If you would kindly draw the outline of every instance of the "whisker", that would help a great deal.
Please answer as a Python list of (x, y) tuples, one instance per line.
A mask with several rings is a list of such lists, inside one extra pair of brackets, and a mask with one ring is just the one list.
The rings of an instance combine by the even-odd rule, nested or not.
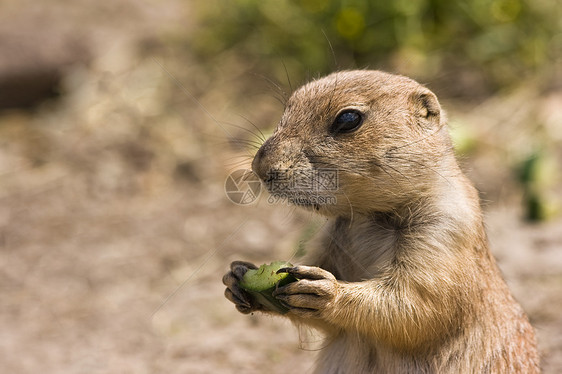
[(397, 159), (405, 161), (410, 162), (423, 167), (435, 173), (436, 174), (448, 183), (450, 184), (451, 183), (449, 179), (443, 175), (433, 167), (429, 166), (422, 162), (417, 160), (404, 157), (402, 157), (399, 155), (387, 155), (387, 158), (393, 159)]
[(206, 138), (213, 140), (212, 144), (215, 145), (226, 146), (232, 146), (233, 144), (237, 146), (242, 146), (243, 148), (248, 147), (256, 151), (263, 143), (256, 140), (235, 137), (232, 135), (226, 136), (226, 141), (224, 136), (217, 135), (202, 131), (199, 132)]
[(261, 143), (257, 143), (254, 141), (246, 139), (236, 138), (232, 138), (222, 144), (227, 144), (231, 145), (233, 144), (238, 146), (247, 147), (251, 149), (253, 149), (257, 151), (261, 145)]
[[(288, 100), (288, 96), (285, 90), (277, 83), (270, 78), (264, 75), (257, 73), (252, 73), (253, 75), (265, 80), (270, 86), (270, 87), (274, 88), (276, 93), (280, 95), (281, 96), (273, 96), (285, 107)], [(291, 90), (292, 92), (292, 87)]]
[[(354, 170), (343, 167), (327, 162), (319, 160), (315, 160), (314, 164), (318, 166), (325, 166), (329, 168), (347, 172), (351, 174), (355, 174), (378, 183), (379, 181), (375, 178), (370, 175), (357, 170)], [(344, 190), (339, 190), (343, 196), (347, 199), (350, 209), (350, 215), (353, 220), (355, 210), (353, 205)], [(388, 188), (384, 188), (384, 193), (397, 197), (401, 196), (399, 193), (392, 189)], [(395, 176), (390, 173), (381, 165), (377, 165), (384, 173), (397, 182)], [(406, 176), (401, 174), (399, 171), (394, 169), (395, 168), (390, 167), (391, 169), (400, 174), (405, 179), (414, 186), (413, 182)]]
[[(367, 173), (364, 173), (358, 170), (350, 169), (336, 165), (332, 163), (320, 160), (316, 160), (313, 162), (317, 165), (324, 165), (334, 169), (339, 170), (345, 171), (351, 174), (355, 174), (367, 179), (377, 182), (379, 181)], [(397, 183), (395, 176), (390, 173), (381, 165), (377, 163), (373, 163), (373, 161), (369, 160), (370, 163), (378, 167), (386, 174), (390, 177)], [(406, 176), (401, 173), (397, 170), (387, 165), (391, 169), (396, 172), (400, 174), (407, 180), (412, 183), (410, 179)], [(389, 189), (385, 191), (395, 196), (399, 194)]]
[(257, 137), (260, 141), (264, 142), (268, 139), (267, 138), (264, 134), (259, 127), (246, 117), (243, 115), (239, 115), (239, 116), (252, 126), (259, 134), (257, 134), (252, 131), (248, 129), (244, 129), (249, 132), (253, 135)]
[(322, 33), (324, 36), (327, 42), (331, 52), (334, 64), (335, 71), (336, 69), (337, 71), (339, 67), (337, 61), (336, 55), (333, 47), (331, 42), (326, 33), (324, 29), (321, 29)]
[(414, 184), (409, 177), (404, 174), (398, 169), (392, 166), (387, 164), (385, 165), (374, 162), (372, 162), (374, 165), (378, 167), (389, 176), (396, 182), (397, 182), (396, 178), (392, 174), (388, 172), (385, 168), (386, 167), (390, 168), (393, 171), (401, 176), (413, 186), (414, 186)]
[(243, 116), (239, 115), (242, 118), (253, 126), (259, 133), (259, 134), (243, 126), (228, 122), (224, 121), (223, 120), (222, 124), (233, 127), (246, 132), (257, 138), (261, 140), (265, 140), (265, 136), (264, 135), (258, 127), (249, 120)]
[(427, 135), (421, 138), (416, 140), (409, 143), (403, 144), (405, 145), (391, 147), (386, 153), (394, 152), (394, 151), (417, 144), (418, 143), (426, 140), (431, 137), (435, 135), (440, 131), (441, 131), (442, 127), (438, 128)]
[(285, 64), (283, 59), (281, 57), (281, 62), (284, 68), (288, 84), (289, 84), (290, 92), (292, 93), (294, 91), (292, 85), (286, 64)]

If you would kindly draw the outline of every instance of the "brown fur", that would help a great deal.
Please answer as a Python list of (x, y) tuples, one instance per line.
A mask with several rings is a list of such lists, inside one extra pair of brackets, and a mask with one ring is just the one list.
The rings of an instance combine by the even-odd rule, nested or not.
[[(318, 357), (316, 373), (539, 373), (539, 362), (533, 329), (519, 304), (513, 299), (489, 251), (477, 192), (457, 166), (442, 109), (432, 92), (410, 79), (377, 71), (347, 71), (335, 73), (301, 87), (290, 98), (276, 131), (261, 147), (253, 162), (253, 169), (270, 188), (276, 180), (272, 171), (286, 171), (289, 179), (304, 182), (311, 171), (322, 169), (338, 170), (338, 188), (297, 191), (293, 188), (286, 191), (288, 197), (300, 195), (299, 205), (329, 217), (329, 223), (307, 264), (286, 270), (301, 279), (278, 290), (275, 295), (291, 309), (287, 315), (296, 322), (311, 325), (323, 331), (328, 343)], [(235, 262), (223, 281), (227, 286), (226, 295), (244, 314), (259, 309), (237, 285), (237, 281), (252, 264)], [(344, 108), (352, 108), (364, 114), (364, 123), (356, 132), (332, 134), (330, 127), (338, 113)], [(323, 205), (314, 197), (334, 195), (338, 201)]]

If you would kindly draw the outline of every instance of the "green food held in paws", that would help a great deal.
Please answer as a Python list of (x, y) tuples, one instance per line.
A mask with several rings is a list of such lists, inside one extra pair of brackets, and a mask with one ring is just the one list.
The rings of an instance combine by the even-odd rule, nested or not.
[(254, 300), (268, 310), (275, 311), (284, 314), (289, 310), (279, 302), (272, 294), (276, 288), (298, 280), (295, 277), (287, 273), (276, 274), (279, 269), (293, 266), (290, 262), (276, 261), (268, 265), (264, 264), (257, 269), (248, 270), (238, 285), (251, 295)]
[[(287, 273), (282, 273), (278, 274), (276, 273), (279, 269), (293, 266), (291, 263), (282, 261), (275, 261), (268, 265), (266, 264), (261, 265), (258, 269), (251, 269), (247, 271), (240, 282), (240, 286), (246, 290), (260, 292), (268, 290), (274, 287), (280, 282), (291, 276)], [(290, 282), (284, 282), (285, 284)]]

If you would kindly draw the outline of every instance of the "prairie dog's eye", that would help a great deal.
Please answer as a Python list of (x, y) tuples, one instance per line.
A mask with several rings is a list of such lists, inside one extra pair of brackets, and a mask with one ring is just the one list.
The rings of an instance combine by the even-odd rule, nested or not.
[(349, 110), (345, 110), (338, 114), (335, 119), (331, 127), (331, 131), (333, 134), (344, 133), (349, 133), (354, 131), (358, 129), (362, 125), (363, 121), (363, 114), (355, 110), (351, 109)]

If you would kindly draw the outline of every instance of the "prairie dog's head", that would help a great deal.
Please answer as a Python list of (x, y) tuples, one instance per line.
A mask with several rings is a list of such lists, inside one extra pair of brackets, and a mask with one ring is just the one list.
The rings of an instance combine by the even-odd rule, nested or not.
[(437, 99), (431, 91), (411, 79), (378, 71), (358, 71), (337, 72), (309, 83), (295, 91), (288, 101), (282, 117), (274, 133), (259, 149), (253, 161), (252, 167), (271, 193), (296, 205), (312, 208), (325, 215), (350, 215), (354, 212), (364, 213), (393, 210), (428, 192), (436, 182), (447, 174), (447, 165), (453, 157), (444, 117)]

